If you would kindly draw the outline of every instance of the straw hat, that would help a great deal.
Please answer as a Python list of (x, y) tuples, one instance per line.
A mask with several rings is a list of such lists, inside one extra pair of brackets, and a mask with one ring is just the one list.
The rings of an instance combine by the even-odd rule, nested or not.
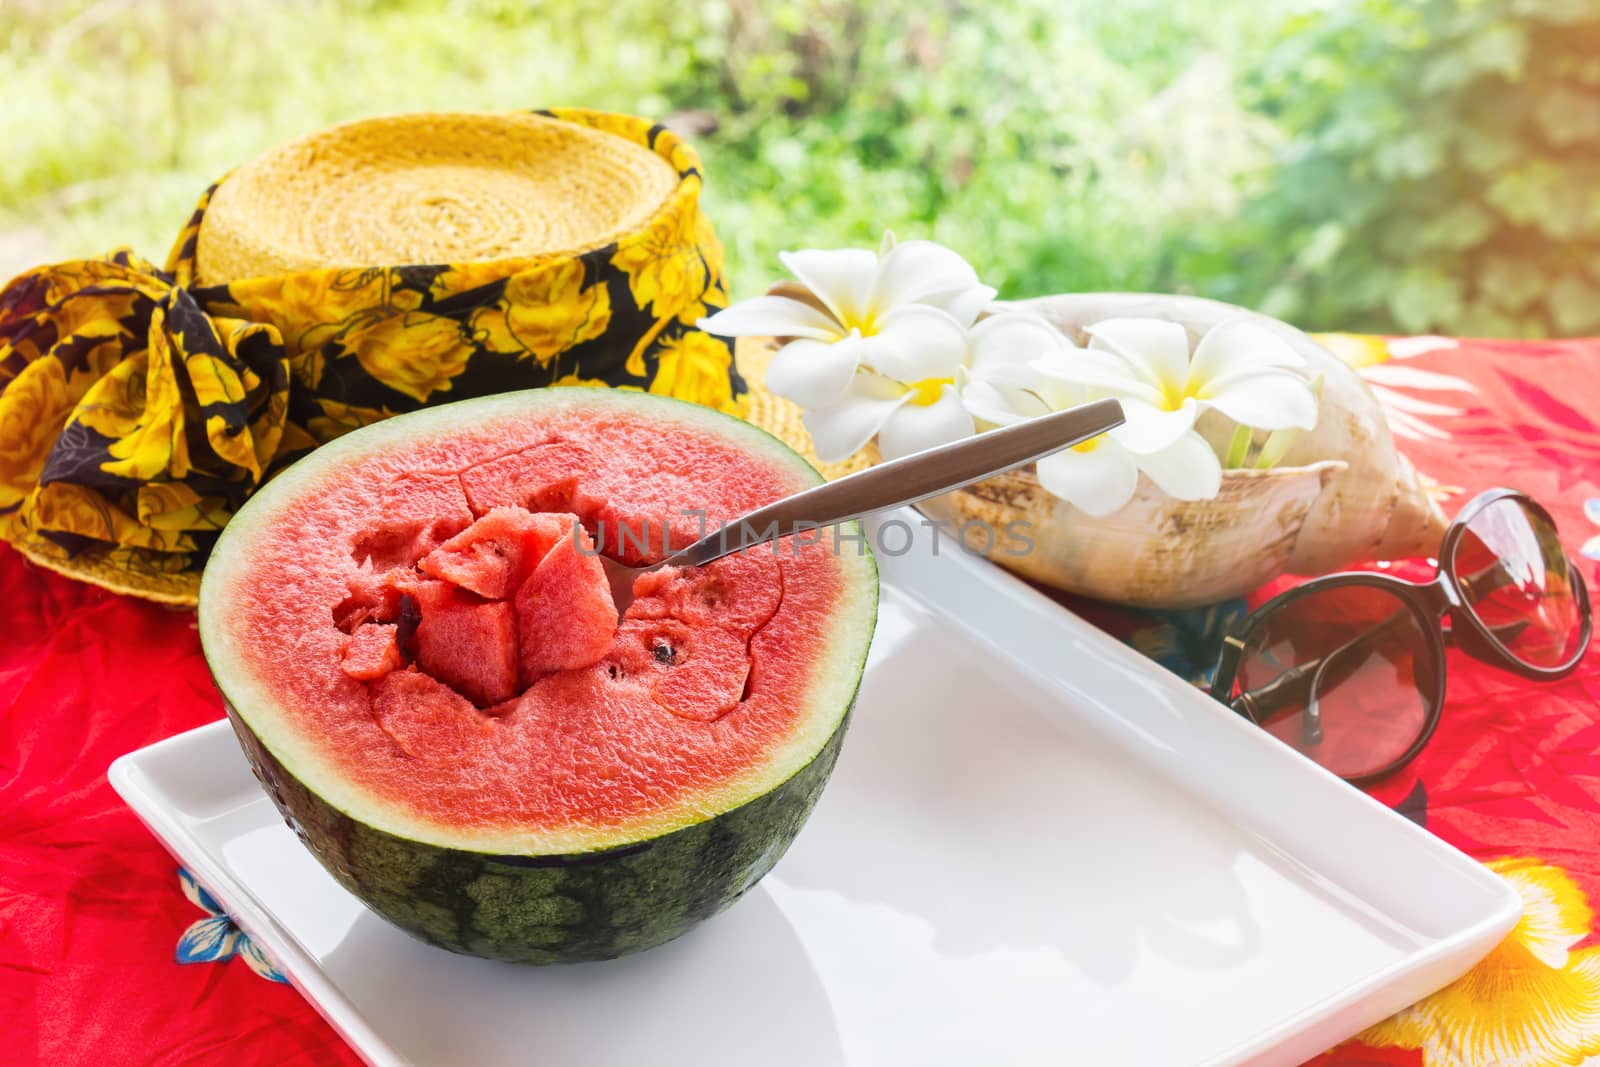
[[(164, 272), (128, 253), (38, 269), (9, 283), (7, 306), (39, 321), (26, 331), (15, 363), (73, 358), (48, 346), (83, 321), (122, 323), (95, 356), (107, 380), (147, 361), (155, 384), (114, 411), (81, 401), (98, 393), (10, 390), (8, 405), (66, 405), (6, 412), (9, 426), (64, 425), (59, 442), (76, 442), (48, 486), (27, 487), (58, 454), (56, 435), (0, 443), (0, 494), (23, 495), (0, 503), (0, 532), (39, 565), (120, 592), (174, 604), (194, 603), (207, 537), (275, 466), (356, 426), (423, 405), (493, 392), (571, 382), (646, 389), (742, 413), (746, 399), (727, 344), (696, 329), (698, 319), (726, 303), (720, 246), (700, 206), (700, 159), (673, 131), (633, 116), (562, 108), (539, 112), (399, 115), (346, 122), (274, 149), (230, 173), (206, 194), (178, 237)], [(156, 331), (167, 333), (163, 352), (150, 354)], [(99, 475), (116, 459), (121, 481)]]
[(660, 208), (679, 181), (673, 167), (650, 148), (604, 131), (538, 113), (482, 114), (423, 113), (365, 119), (334, 126), (271, 150), (228, 175), (211, 199), (198, 234), (196, 281), (203, 285), (320, 268), (399, 264), (447, 264), (575, 254), (608, 244), (639, 228)]
[(82, 555), (70, 557), (51, 554), (39, 544), (13, 544), (13, 548), (35, 565), (73, 579), (116, 593), (131, 595), (174, 608), (193, 608), (197, 602), (198, 577), (182, 573), (164, 573), (152, 570), (130, 570), (113, 556)]

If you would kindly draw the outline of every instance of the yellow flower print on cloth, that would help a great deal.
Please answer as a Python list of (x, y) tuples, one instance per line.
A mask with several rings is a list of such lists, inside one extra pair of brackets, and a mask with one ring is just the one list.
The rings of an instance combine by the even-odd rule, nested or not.
[(712, 272), (705, 255), (706, 242), (720, 255), (720, 249), (702, 215), (689, 203), (676, 202), (642, 233), (621, 240), (611, 262), (626, 273), (634, 302), (661, 320), (674, 319), (690, 325), (706, 314), (705, 297), (710, 289)]
[(200, 557), (204, 543), (260, 480), (282, 437), (289, 381), (287, 363), (274, 328), (206, 314), (194, 295), (133, 254), (119, 251), (103, 261), (71, 263), (29, 271), (0, 292), (0, 534), (38, 561), (61, 568), (80, 555), (108, 557), (96, 566), (130, 574), (163, 575), (184, 570)]
[(735, 402), (730, 390), (732, 355), (726, 344), (700, 330), (686, 330), (664, 339), (659, 347), (658, 363), (653, 376), (650, 391), (657, 394), (675, 396), (708, 406), (726, 410)]
[(1591, 933), (1594, 915), (1582, 891), (1564, 871), (1527, 857), (1488, 863), (1524, 897), (1524, 916), (1502, 943), (1464, 977), (1358, 1036), (1365, 1045), (1422, 1050), (1423, 1067), (1566, 1067), (1600, 1055), (1600, 946), (1574, 948)]
[[(59, 361), (38, 361), (23, 367), (0, 397), (0, 467), (4, 480), (0, 482), (0, 524), (16, 523), (20, 517), (21, 507), (35, 489), (52, 444), (73, 409), (67, 386), (67, 373)], [(0, 525), (11, 540), (17, 528)]]
[(450, 391), (452, 380), (464, 371), (474, 351), (460, 323), (444, 318), (413, 312), (402, 312), (380, 318), (343, 339), (339, 353), (343, 357), (355, 357), (365, 373), (375, 381), (420, 403), (426, 403), (434, 394)]
[(215, 312), (276, 326), (289, 355), (293, 360), (377, 319), (418, 307), (422, 295), (396, 289), (397, 272), (385, 269), (330, 269), (272, 276), (231, 283), (224, 293), (214, 293), (207, 305)]
[(547, 365), (561, 353), (604, 334), (611, 322), (610, 292), (603, 283), (587, 281), (585, 264), (577, 261), (555, 261), (523, 269), (505, 280), (503, 293), (495, 303), (472, 314), (468, 325), (484, 349), (518, 358), (534, 358), (541, 366)]
[(216, 186), (206, 192), (181, 233), (163, 270), (127, 252), (32, 270), (0, 289), (0, 535), (38, 563), (120, 590), (178, 603), (192, 603), (202, 565), (217, 531), (261, 483), (300, 454), (357, 427), (425, 405), (514, 389), (581, 383), (650, 391), (741, 413), (745, 391), (727, 344), (692, 327), (696, 319), (726, 304), (721, 247), (699, 205), (700, 163), (692, 149), (665, 128), (634, 117), (571, 109), (535, 113), (627, 139), (666, 161), (678, 176), (670, 194), (639, 228), (598, 247), (540, 256), (445, 264), (336, 265), (202, 285), (196, 281), (199, 239)]

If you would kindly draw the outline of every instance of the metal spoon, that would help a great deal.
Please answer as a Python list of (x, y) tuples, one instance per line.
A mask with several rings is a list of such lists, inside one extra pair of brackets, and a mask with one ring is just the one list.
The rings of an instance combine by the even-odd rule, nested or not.
[(1121, 424), (1125, 419), (1119, 402), (1108, 399), (1088, 403), (893, 460), (827, 484), (811, 488), (751, 511), (659, 562), (642, 567), (630, 567), (602, 556), (619, 619), (633, 600), (634, 583), (641, 575), (665, 567), (701, 566), (722, 557), (791, 534), (807, 533), (876, 512), (924, 500), (1022, 465), (1084, 441)]

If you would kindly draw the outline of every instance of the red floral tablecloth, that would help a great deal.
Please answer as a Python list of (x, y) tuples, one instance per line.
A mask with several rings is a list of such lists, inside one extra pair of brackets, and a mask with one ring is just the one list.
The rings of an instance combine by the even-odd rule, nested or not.
[[(0, 643), (0, 1062), (23, 1064), (328, 1064), (358, 1061), (292, 988), (272, 981), (272, 967), (195, 886), (181, 883), (173, 862), (110, 790), (104, 772), (116, 755), (220, 717), (220, 706), (200, 655), (193, 616), (102, 592), (40, 571), (0, 545), (0, 599), (6, 617)], [(1373, 793), (1506, 876), (1527, 901), (1526, 917), (1503, 944), (1464, 979), (1316, 1061), (1319, 1067), (1405, 1064), (1432, 1067), (1546, 1067), (1600, 1056), (1600, 942), (1589, 900), (1600, 899), (1600, 650), (1564, 681), (1540, 686), (1450, 652), (1448, 701), (1440, 729), (1421, 759)], [(1501, 484), (1522, 488), (1549, 507), (1593, 588), (1600, 554), (1600, 341), (1527, 343), (1327, 338), (1373, 384), (1410, 458), (1441, 488), (1447, 513), (1477, 490)]]

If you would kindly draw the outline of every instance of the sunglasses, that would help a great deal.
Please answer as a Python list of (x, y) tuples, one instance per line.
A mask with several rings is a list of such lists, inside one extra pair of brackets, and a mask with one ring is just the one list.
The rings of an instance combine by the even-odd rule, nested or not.
[(1559, 542), (1554, 522), (1542, 507), (1519, 491), (1493, 488), (1471, 500), (1444, 534), (1437, 575), (1429, 582), (1412, 582), (1381, 573), (1340, 573), (1309, 581), (1266, 602), (1225, 639), (1210, 694), (1345, 780), (1361, 785), (1393, 773), (1418, 756), (1438, 725), (1446, 686), (1446, 644), (1453, 644), (1478, 659), (1536, 680), (1556, 679), (1574, 670), (1589, 645), (1592, 627), (1586, 585)]

